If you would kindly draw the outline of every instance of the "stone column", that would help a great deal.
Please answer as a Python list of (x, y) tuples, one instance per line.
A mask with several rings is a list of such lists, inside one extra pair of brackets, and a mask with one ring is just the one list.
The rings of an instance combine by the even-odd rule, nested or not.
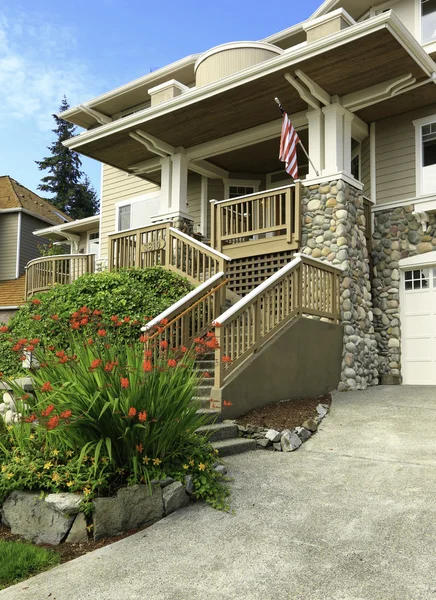
[(378, 384), (378, 370), (377, 343), (374, 336), (373, 317), (369, 268), (369, 259), (365, 236), (365, 223), (362, 192), (341, 179), (316, 184), (303, 188), (302, 209), (302, 248), (301, 252), (342, 267), (344, 272), (341, 281), (341, 312), (344, 329), (344, 344), (341, 382), (339, 386), (339, 390), (356, 389), (364, 389), (368, 386)]

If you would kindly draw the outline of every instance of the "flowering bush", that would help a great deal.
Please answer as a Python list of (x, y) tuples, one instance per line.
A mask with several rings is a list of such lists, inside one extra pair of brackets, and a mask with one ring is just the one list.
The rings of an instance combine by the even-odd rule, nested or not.
[[(51, 345), (43, 348), (39, 338), (13, 340), (12, 350), (19, 355), (32, 351), (40, 363), (40, 368), (34, 374), (35, 399), (15, 388), (16, 401), (22, 417), (21, 422), (8, 428), (7, 435), (0, 439), (0, 452), (3, 456), (0, 478), (0, 498), (14, 489), (40, 489), (50, 491), (82, 491), (88, 499), (97, 494), (108, 494), (125, 484), (144, 483), (171, 476), (182, 481), (188, 473), (193, 476), (195, 494), (217, 507), (226, 507), (227, 492), (213, 468), (217, 455), (206, 439), (201, 438), (194, 432), (204, 424), (206, 417), (198, 412), (198, 404), (192, 399), (200, 380), (195, 364), (196, 351), (183, 348), (178, 352), (162, 342), (155, 348), (144, 350), (144, 340), (127, 343), (114, 339), (109, 343), (105, 322), (118, 329), (119, 317), (106, 318), (100, 311), (82, 307), (69, 318), (70, 328), (68, 347), (60, 350)], [(210, 347), (213, 338), (206, 342)]]
[[(132, 342), (137, 340), (141, 326), (150, 318), (155, 317), (191, 290), (192, 286), (183, 278), (159, 267), (146, 269), (130, 269), (85, 275), (68, 285), (60, 285), (45, 293), (37, 295), (23, 305), (8, 325), (9, 336), (0, 336), (0, 371), (6, 376), (14, 376), (21, 372), (20, 356), (11, 351), (10, 339), (31, 338), (38, 338), (44, 346), (53, 346), (64, 349), (69, 342), (68, 327), (72, 315), (85, 305), (92, 313), (96, 311), (101, 313), (101, 324), (109, 340)], [(0, 323), (0, 333), (2, 328), (7, 326)], [(89, 318), (85, 313), (82, 318)]]

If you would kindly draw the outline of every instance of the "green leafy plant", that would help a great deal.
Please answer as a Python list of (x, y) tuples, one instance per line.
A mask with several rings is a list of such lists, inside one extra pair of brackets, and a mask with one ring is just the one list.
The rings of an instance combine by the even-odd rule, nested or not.
[(0, 554), (1, 558), (0, 565), (0, 589), (4, 588), (37, 573), (59, 564), (60, 560), (60, 556), (57, 552), (36, 546), (29, 543), (13, 541), (0, 541)]

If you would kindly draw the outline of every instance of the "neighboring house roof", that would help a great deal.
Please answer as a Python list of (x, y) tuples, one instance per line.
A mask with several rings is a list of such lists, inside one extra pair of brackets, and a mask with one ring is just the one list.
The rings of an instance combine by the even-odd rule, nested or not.
[(0, 309), (8, 307), (9, 308), (18, 306), (24, 303), (25, 285), (25, 275), (22, 275), (17, 279), (8, 280), (4, 281), (0, 281)]
[(7, 210), (11, 211), (20, 209), (30, 213), (36, 217), (54, 224), (59, 224), (67, 222), (71, 220), (67, 215), (50, 203), (16, 181), (9, 176), (0, 176), (0, 211)]
[(33, 234), (39, 236), (55, 241), (62, 241), (66, 240), (73, 241), (79, 241), (81, 233), (92, 231), (99, 228), (100, 219), (100, 215), (95, 215), (87, 218), (80, 219), (34, 231)]

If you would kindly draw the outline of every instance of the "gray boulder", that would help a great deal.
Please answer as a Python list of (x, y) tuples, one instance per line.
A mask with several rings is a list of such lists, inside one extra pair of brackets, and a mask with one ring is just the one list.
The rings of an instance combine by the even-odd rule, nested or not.
[(268, 439), (264, 438), (260, 439), (257, 439), (256, 442), (257, 446), (263, 448), (267, 448), (267, 447), (272, 445), (272, 441)]
[(311, 418), (310, 418), (303, 422), (302, 427), (312, 432), (313, 433), (317, 431), (318, 424), (315, 419)]
[(295, 450), (301, 446), (302, 442), (298, 435), (296, 433), (289, 430), (284, 430), (280, 441), (282, 450), (284, 452), (291, 452)]
[(303, 442), (304, 442), (311, 437), (312, 433), (308, 430), (303, 427), (297, 427), (296, 426), (295, 431), (302, 441)]
[(4, 503), (1, 511), (2, 521), (6, 526), (10, 528), (12, 533), (19, 535), (24, 538), (35, 543), (57, 545), (63, 540), (70, 529), (75, 517), (62, 514), (46, 503), (44, 499), (38, 494), (29, 492), (13, 491)]
[(189, 496), (186, 493), (186, 488), (178, 481), (171, 484), (163, 489), (163, 498), (164, 512), (166, 516), (177, 510), (189, 504), (190, 500)]
[(266, 432), (265, 437), (265, 438), (269, 439), (272, 443), (276, 443), (280, 441), (282, 433), (278, 431), (273, 429), (270, 429)]
[(86, 521), (85, 517), (83, 513), (79, 513), (76, 517), (72, 526), (64, 543), (86, 543), (88, 540), (88, 535), (86, 527)]
[(45, 498), (45, 502), (51, 506), (55, 510), (60, 513), (64, 515), (74, 515), (80, 512), (80, 504), (84, 498), (84, 494), (62, 493), (58, 493), (54, 494), (48, 494)]
[(328, 406), (322, 404), (318, 404), (316, 408), (318, 414), (321, 419), (322, 419), (327, 415), (328, 411)]

